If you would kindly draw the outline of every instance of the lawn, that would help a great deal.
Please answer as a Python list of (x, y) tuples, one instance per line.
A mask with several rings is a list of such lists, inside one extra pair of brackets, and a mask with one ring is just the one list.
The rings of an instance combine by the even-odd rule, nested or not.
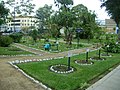
[[(28, 41), (24, 43), (20, 43), (30, 47), (35, 48), (42, 50), (46, 50), (44, 49), (44, 45), (47, 43), (50, 43), (51, 45), (50, 52), (54, 52), (57, 51), (57, 44), (56, 46), (55, 41), (44, 42), (44, 40), (40, 40), (35, 43), (31, 42), (32, 41), (28, 42)], [(78, 48), (77, 45), (78, 44), (72, 44), (72, 45), (70, 48), (66, 43), (60, 42), (59, 41), (58, 48), (59, 52), (61, 52), (75, 49), (80, 48), (82, 48), (90, 46), (92, 44), (87, 44), (81, 43), (83, 44), (80, 43)], [(64, 48), (63, 49), (63, 47), (64, 47)]]
[[(79, 65), (74, 63), (74, 61), (79, 59), (81, 60), (85, 59), (85, 54), (81, 54), (76, 56), (71, 57), (71, 66), (75, 68), (75, 71), (73, 73), (65, 74), (58, 74), (53, 72), (49, 70), (49, 68), (51, 65), (62, 64), (67, 64), (67, 58), (60, 59), (58, 60), (54, 60), (38, 62), (33, 62), (21, 64), (18, 64), (18, 66), (22, 69), (28, 74), (33, 77), (42, 82), (49, 87), (55, 90), (83, 90), (80, 88), (84, 87), (88, 87), (90, 85), (89, 81), (94, 78), (99, 76), (100, 75), (104, 72), (112, 69), (109, 69), (115, 65), (120, 63), (120, 55), (118, 54), (111, 54), (114, 56), (110, 57), (106, 57), (106, 60), (102, 61), (94, 61), (94, 64), (92, 65)], [(96, 55), (96, 52), (94, 51), (89, 53), (89, 57), (92, 56)]]
[(8, 46), (10, 47), (0, 47), (0, 55), (23, 55), (32, 54), (32, 53), (22, 50), (13, 46)]

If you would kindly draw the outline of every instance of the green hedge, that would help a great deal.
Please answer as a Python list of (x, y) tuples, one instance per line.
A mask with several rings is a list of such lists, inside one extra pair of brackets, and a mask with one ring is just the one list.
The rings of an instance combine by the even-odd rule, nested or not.
[(8, 47), (13, 41), (13, 39), (11, 37), (7, 36), (0, 36), (0, 46), (3, 47)]

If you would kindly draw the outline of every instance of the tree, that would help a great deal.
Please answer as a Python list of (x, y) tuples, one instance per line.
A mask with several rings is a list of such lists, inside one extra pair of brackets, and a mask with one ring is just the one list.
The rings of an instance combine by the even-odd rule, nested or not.
[(10, 34), (10, 36), (13, 40), (13, 42), (18, 43), (19, 43), (23, 35), (23, 33), (19, 32), (14, 33)]
[(5, 21), (7, 17), (9, 10), (10, 9), (5, 8), (5, 6), (3, 2), (1, 2), (0, 5), (0, 24), (1, 26), (4, 22), (5, 24)]
[(15, 13), (20, 14), (22, 14), (27, 15), (33, 13), (31, 12), (35, 12), (33, 11), (35, 4), (32, 4), (31, 1), (33, 0), (6, 0), (6, 2), (3, 1), (6, 5), (7, 6), (15, 9), (13, 9), (14, 11), (13, 10), (11, 14), (13, 17), (12, 13), (15, 14)]
[(38, 37), (38, 31), (34, 29), (35, 30), (31, 30), (29, 33), (29, 34), (33, 39), (35, 43)]
[(47, 4), (45, 5), (43, 6), (45, 7), (40, 7), (36, 12), (36, 16), (39, 20), (39, 32), (42, 33), (49, 33), (50, 35), (50, 30), (49, 32), (51, 23), (50, 20), (52, 12), (53, 14), (52, 6), (48, 6)]
[(88, 10), (87, 7), (81, 4), (77, 4), (79, 5), (73, 7), (72, 10), (73, 14), (74, 12), (75, 18), (73, 24), (74, 27), (77, 28), (83, 28), (84, 32), (85, 33), (81, 33), (80, 37), (83, 38), (89, 38), (87, 39), (93, 38), (93, 35), (96, 30), (97, 26), (98, 27), (95, 21), (95, 18), (96, 16), (94, 12)]
[(24, 34), (28, 34), (30, 29), (30, 27), (24, 26), (26, 27), (22, 27), (22, 29), (21, 29)]
[(69, 9), (72, 4), (73, 6), (73, 0), (54, 0), (54, 2), (56, 5), (57, 6), (61, 8), (63, 7), (67, 9), (68, 7)]
[(72, 33), (71, 29), (72, 31), (71, 26), (72, 28), (73, 15), (71, 11), (71, 8), (73, 4), (73, 0), (54, 0), (56, 5), (57, 7), (58, 5), (59, 10), (56, 14), (56, 16), (58, 19), (56, 20), (59, 20), (55, 23), (57, 23), (59, 27), (65, 27), (66, 28), (65, 31), (65, 36), (66, 44), (67, 42), (70, 46), (72, 44), (71, 40), (72, 42)]
[[(106, 7), (106, 10), (109, 16), (113, 19), (114, 19), (115, 23), (116, 21), (117, 27), (119, 27), (120, 29), (120, 1), (118, 0), (112, 1), (114, 0), (100, 0), (103, 2), (101, 6), (102, 7)], [(120, 34), (120, 30), (118, 33)], [(120, 40), (120, 36), (119, 34), (119, 38)]]

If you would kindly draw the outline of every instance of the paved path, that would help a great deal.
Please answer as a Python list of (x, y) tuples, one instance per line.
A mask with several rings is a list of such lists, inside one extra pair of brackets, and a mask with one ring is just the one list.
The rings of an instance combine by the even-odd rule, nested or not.
[(100, 80), (91, 86), (87, 89), (85, 90), (120, 90), (120, 66), (117, 67), (117, 68), (112, 71)]

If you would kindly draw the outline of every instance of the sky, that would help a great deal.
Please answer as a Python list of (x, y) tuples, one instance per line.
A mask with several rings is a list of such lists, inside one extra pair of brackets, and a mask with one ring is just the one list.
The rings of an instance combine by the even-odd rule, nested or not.
[[(100, 8), (101, 3), (100, 0), (73, 0), (74, 2), (74, 6), (79, 4), (83, 4), (85, 6), (90, 10), (95, 11), (95, 13), (96, 13), (98, 18), (96, 19), (101, 20), (109, 19), (109, 17), (107, 13), (105, 12), (105, 8), (100, 9), (102, 8)], [(40, 7), (42, 7), (46, 4), (55, 6), (54, 5), (54, 0), (33, 0), (33, 2), (36, 6), (35, 10), (36, 8), (36, 10)], [(54, 6), (54, 8), (55, 8), (55, 7)]]

